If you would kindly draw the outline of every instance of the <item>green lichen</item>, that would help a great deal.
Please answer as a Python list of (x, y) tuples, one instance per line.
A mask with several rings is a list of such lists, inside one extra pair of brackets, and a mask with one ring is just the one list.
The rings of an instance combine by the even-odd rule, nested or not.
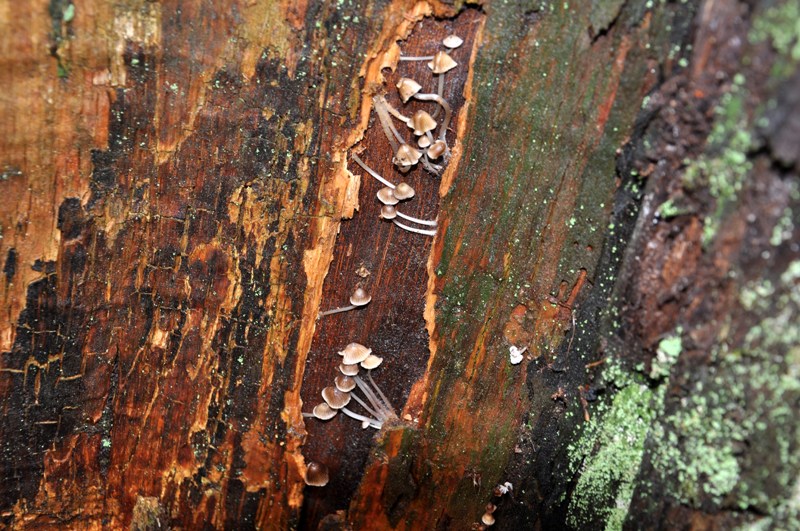
[(768, 40), (779, 55), (772, 68), (771, 77), (775, 79), (784, 79), (790, 75), (800, 57), (800, 3), (791, 0), (772, 6), (759, 15), (755, 17), (749, 34), (749, 40), (754, 43), (760, 43)]
[(567, 523), (574, 528), (583, 528), (593, 519), (601, 518), (607, 530), (621, 529), (633, 494), (634, 480), (638, 472), (644, 451), (644, 444), (649, 428), (659, 409), (663, 394), (663, 387), (655, 391), (642, 384), (628, 385), (616, 394), (607, 411), (601, 411), (588, 423), (582, 436), (569, 450), (574, 468), (582, 462), (581, 474), (571, 501)]
[(721, 336), (712, 353), (712, 358), (720, 361), (706, 368), (706, 373), (693, 377), (689, 394), (653, 429), (653, 440), (660, 441), (649, 457), (661, 482), (667, 486), (671, 494), (683, 503), (697, 508), (713, 506), (742, 510), (754, 509), (758, 512), (782, 518), (791, 513), (787, 505), (797, 487), (796, 479), (800, 473), (800, 428), (795, 421), (795, 408), (800, 399), (800, 328), (796, 316), (800, 310), (800, 261), (791, 263), (775, 281), (763, 279), (745, 284), (740, 291), (740, 306), (756, 319), (736, 348), (728, 346), (726, 337)]
[(680, 329), (678, 329), (676, 335), (665, 338), (661, 340), (658, 346), (655, 359), (652, 361), (650, 377), (656, 379), (668, 376), (670, 369), (677, 360), (682, 350), (682, 340), (680, 336)]

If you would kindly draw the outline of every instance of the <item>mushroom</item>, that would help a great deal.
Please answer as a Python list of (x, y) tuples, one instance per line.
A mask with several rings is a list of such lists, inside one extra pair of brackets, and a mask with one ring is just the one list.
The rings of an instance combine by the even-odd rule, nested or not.
[(492, 514), (487, 512), (486, 514), (485, 512), (481, 518), (481, 522), (485, 525), (490, 526), (494, 525), (495, 521), (495, 519)]
[(350, 376), (341, 374), (336, 376), (334, 383), (336, 388), (343, 392), (349, 392), (353, 390), (356, 386), (354, 379)]
[(430, 133), (427, 134), (419, 137), (417, 143), (420, 148), (424, 149), (430, 146), (432, 142)]
[(332, 418), (337, 414), (337, 410), (330, 407), (326, 402), (322, 402), (314, 407), (313, 412), (313, 416), (321, 420), (328, 420)]
[(414, 98), (423, 101), (435, 101), (444, 109), (445, 115), (440, 129), (439, 136), (441, 140), (445, 141), (446, 132), (451, 118), (451, 107), (443, 97), (438, 94), (434, 94), (420, 93), (422, 86), (411, 78), (401, 78), (398, 82), (396, 86), (403, 102), (407, 103), (409, 99)]
[(358, 374), (359, 368), (358, 364), (348, 364), (342, 363), (339, 365), (339, 369), (342, 374), (348, 376), (354, 376)]
[(343, 356), (343, 363), (346, 365), (351, 365), (359, 363), (363, 361), (372, 353), (372, 349), (366, 347), (358, 343), (353, 342), (347, 345), (343, 350), (338, 352), (339, 355)]
[(452, 34), (443, 39), (442, 44), (450, 50), (460, 47), (464, 41), (456, 35)]
[(304, 480), (307, 485), (321, 487), (326, 485), (329, 480), (329, 474), (327, 466), (323, 464), (315, 462), (310, 462), (307, 467)]
[(392, 189), (388, 187), (383, 187), (378, 191), (376, 195), (380, 202), (386, 205), (396, 205), (399, 201), (395, 196)]
[(351, 401), (351, 396), (348, 392), (343, 392), (333, 386), (327, 386), (322, 391), (322, 397), (331, 409), (338, 410), (343, 408)]
[[(368, 370), (371, 370), (381, 365), (383, 358), (370, 354), (369, 356), (360, 362), (361, 367)], [(355, 381), (352, 386), (355, 387)]]
[(412, 167), (418, 163), (423, 154), (418, 150), (412, 146), (406, 143), (402, 143), (397, 149), (392, 161), (398, 168), (402, 172), (407, 172)]
[(447, 146), (444, 140), (439, 139), (434, 142), (427, 148), (426, 153), (427, 157), (431, 159), (437, 159), (447, 152)]
[(407, 215), (401, 212), (395, 207), (391, 205), (384, 205), (381, 209), (380, 217), (384, 219), (391, 220), (395, 219), (397, 217), (419, 224), (436, 227), (437, 225), (437, 221), (425, 220)]
[(400, 182), (397, 186), (393, 191), (393, 195), (399, 200), (401, 201), (412, 198), (415, 194), (415, 190), (411, 186), (404, 182)]
[(409, 127), (413, 129), (416, 136), (420, 136), (424, 135), (428, 132), (434, 130), (438, 124), (431, 116), (430, 114), (423, 110), (416, 111), (408, 123)]
[(347, 311), (366, 305), (371, 301), (371, 297), (364, 289), (359, 286), (354, 291), (349, 300), (351, 305), (321, 312), (318, 314), (318, 318), (324, 316)]

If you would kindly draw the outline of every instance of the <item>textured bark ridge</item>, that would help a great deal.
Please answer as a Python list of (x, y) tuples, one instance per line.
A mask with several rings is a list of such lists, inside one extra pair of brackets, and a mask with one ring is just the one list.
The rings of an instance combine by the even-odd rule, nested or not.
[[(0, 8), (0, 262), (0, 528), (75, 529), (472, 529), (561, 529), (798, 527), (799, 288), (800, 128), (797, 1), (597, 2), (233, 1), (220, 5), (192, 0), (36, 0)], [(453, 157), (442, 177), (395, 171), (386, 139), (371, 111), (373, 95), (383, 93), (399, 107), (393, 83), (407, 73), (435, 91), (425, 63), (398, 63), (399, 54), (428, 55), (449, 32), (465, 38), (444, 90), (457, 115), (448, 132)], [(403, 418), (376, 433), (340, 415), (326, 423), (304, 417), (336, 374), (337, 351), (355, 340), (385, 358), (373, 376)], [(400, 208), (420, 218), (439, 218), (436, 238), (407, 233), (378, 218), (377, 183), (351, 160), (352, 151), (392, 181), (408, 180), (418, 194)], [(319, 312), (345, 304), (356, 284), (368, 289), (374, 300), (360, 310), (318, 318)], [(305, 487), (306, 462), (326, 463), (332, 476), (326, 487)]]

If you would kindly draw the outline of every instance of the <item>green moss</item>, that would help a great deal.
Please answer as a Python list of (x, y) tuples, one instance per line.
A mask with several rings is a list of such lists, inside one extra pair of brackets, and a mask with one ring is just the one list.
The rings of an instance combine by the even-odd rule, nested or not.
[(652, 363), (650, 377), (655, 379), (669, 376), (670, 369), (677, 360), (682, 350), (682, 341), (680, 335), (681, 330), (677, 329), (677, 335), (667, 337), (660, 341), (657, 350), (656, 356)]
[(768, 40), (779, 54), (779, 58), (773, 66), (771, 77), (781, 80), (791, 74), (797, 61), (800, 60), (800, 3), (790, 0), (777, 5), (772, 6), (754, 18), (749, 36), (750, 42), (759, 43)]

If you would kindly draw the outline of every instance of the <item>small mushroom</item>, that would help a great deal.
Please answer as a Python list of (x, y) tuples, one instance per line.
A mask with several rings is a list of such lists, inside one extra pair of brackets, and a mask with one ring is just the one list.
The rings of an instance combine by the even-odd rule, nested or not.
[(359, 363), (367, 358), (372, 353), (372, 349), (366, 347), (356, 342), (348, 344), (342, 351), (339, 351), (339, 355), (343, 356), (343, 363), (347, 365), (351, 365)]
[(442, 44), (450, 50), (460, 47), (464, 41), (456, 35), (452, 34), (443, 39)]
[(459, 64), (451, 58), (446, 52), (438, 51), (433, 57), (427, 66), (431, 69), (434, 74), (443, 74), (456, 67)]
[(331, 408), (336, 410), (344, 408), (351, 400), (351, 396), (349, 393), (340, 391), (335, 386), (330, 386), (322, 389), (322, 396), (325, 401)]
[(494, 525), (495, 521), (495, 519), (492, 514), (488, 513), (484, 513), (482, 517), (481, 516), (481, 521), (484, 525), (489, 526), (490, 526)]
[[(349, 392), (353, 390), (356, 386), (355, 380), (350, 376), (341, 374), (337, 375), (334, 381), (336, 388), (343, 392)], [(370, 358), (368, 356), (367, 360)]]
[(327, 485), (329, 478), (329, 472), (327, 466), (323, 464), (315, 462), (310, 462), (306, 468), (305, 479), (305, 483), (310, 486), (314, 486), (321, 487)]
[(398, 217), (405, 219), (412, 222), (424, 225), (436, 227), (437, 225), (437, 221), (424, 220), (404, 214), (395, 207), (390, 205), (384, 205), (381, 209), (380, 217), (383, 219), (390, 220), (394, 219)]
[(371, 370), (381, 365), (383, 358), (370, 354), (369, 356), (360, 362), (360, 364), (364, 369)]
[(339, 369), (342, 374), (348, 376), (354, 376), (358, 374), (359, 368), (358, 364), (346, 364), (342, 363), (339, 365)]
[(424, 135), (420, 137), (419, 137), (417, 142), (418, 146), (422, 149), (424, 149), (430, 146), (432, 142), (431, 143), (431, 139), (429, 135)]
[(408, 171), (413, 166), (418, 163), (423, 154), (418, 150), (408, 144), (404, 143), (399, 146), (392, 160), (392, 161), (398, 168), (402, 172)]
[(378, 191), (376, 195), (380, 202), (386, 205), (396, 205), (399, 201), (395, 196), (392, 189), (388, 187), (383, 187)]
[(415, 194), (415, 190), (411, 186), (404, 182), (400, 182), (397, 186), (393, 191), (393, 195), (399, 200), (401, 201), (412, 198)]
[(332, 418), (337, 415), (337, 410), (331, 408), (326, 402), (322, 402), (313, 408), (313, 416), (318, 419), (323, 420), (328, 420)]
[(442, 140), (436, 140), (433, 144), (429, 146), (426, 152), (427, 156), (432, 159), (437, 159), (443, 155), (447, 151), (447, 147), (446, 143)]
[(431, 116), (430, 114), (423, 110), (418, 110), (408, 122), (409, 127), (413, 129), (416, 136), (420, 136), (424, 135), (428, 132), (434, 130), (438, 124)]
[(366, 305), (371, 301), (371, 298), (367, 292), (362, 288), (358, 286), (351, 295), (349, 299), (351, 305), (320, 312), (317, 318), (325, 316), (351, 310)]

